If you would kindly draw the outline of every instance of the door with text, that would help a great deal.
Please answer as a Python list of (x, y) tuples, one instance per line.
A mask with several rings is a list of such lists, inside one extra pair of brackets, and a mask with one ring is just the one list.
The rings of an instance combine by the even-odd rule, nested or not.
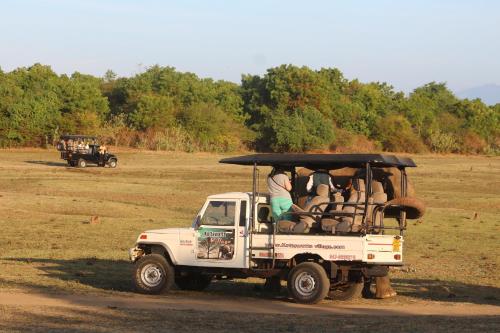
[(236, 243), (235, 230), (237, 205), (237, 201), (213, 200), (208, 202), (206, 208), (200, 221), (200, 226), (197, 231), (196, 238), (197, 248), (195, 257), (199, 260), (222, 261), (231, 261), (235, 256)]

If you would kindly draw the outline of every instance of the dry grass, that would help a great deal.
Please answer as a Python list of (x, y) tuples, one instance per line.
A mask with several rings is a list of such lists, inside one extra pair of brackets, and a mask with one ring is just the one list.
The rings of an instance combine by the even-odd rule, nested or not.
[[(192, 218), (209, 194), (230, 191), (248, 191), (251, 187), (250, 168), (218, 164), (221, 155), (125, 151), (119, 153), (119, 166), (115, 169), (91, 167), (82, 170), (68, 167), (58, 159), (57, 152), (38, 150), (0, 151), (0, 266), (0, 289), (24, 289), (29, 288), (76, 293), (104, 293), (117, 291), (126, 292), (131, 290), (130, 265), (127, 261), (127, 250), (134, 242), (138, 234), (145, 229), (190, 225)], [(421, 222), (410, 223), (406, 239), (406, 261), (409, 271), (393, 272), (397, 291), (409, 298), (498, 303), (500, 286), (496, 276), (499, 266), (498, 250), (500, 223), (500, 158), (453, 156), (414, 156), (420, 168), (408, 171), (419, 195), (429, 205), (428, 213)], [(253, 286), (246, 288), (232, 288), (228, 282), (213, 285), (208, 292), (220, 293), (252, 294)], [(100, 217), (100, 223), (95, 225), (87, 223), (94, 214)]]
[(415, 272), (398, 276), (408, 279), (421, 279), (452, 282), (462, 284), (497, 287), (497, 298), (499, 283), (496, 274), (500, 266), (500, 260), (498, 256), (500, 223), (500, 158), (457, 156), (415, 156), (419, 167), (410, 172), (410, 176), (414, 183), (418, 194), (427, 204), (428, 210), (422, 221), (410, 223), (406, 238), (406, 261)]

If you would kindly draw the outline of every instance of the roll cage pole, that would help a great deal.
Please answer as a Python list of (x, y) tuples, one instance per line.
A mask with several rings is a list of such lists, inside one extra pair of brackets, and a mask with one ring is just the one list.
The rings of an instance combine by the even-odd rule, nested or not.
[[(401, 185), (400, 183), (401, 189), (401, 197), (406, 197), (407, 195), (407, 176), (406, 171), (404, 167), (402, 167), (401, 169), (400, 167), (401, 179)], [(404, 233), (404, 229), (406, 228), (406, 211), (402, 210), (400, 212), (400, 222), (399, 220), (400, 226), (400, 234), (402, 237)]]
[[(366, 226), (366, 218), (368, 210), (369, 198), (371, 195), (371, 183), (372, 177), (371, 172), (371, 168), (369, 163), (366, 163), (365, 168), (365, 196), (364, 211), (362, 221), (362, 226)], [(365, 230), (366, 232), (366, 228), (364, 228)]]
[(252, 247), (253, 233), (255, 217), (256, 200), (257, 194), (257, 164), (258, 163), (254, 162), (253, 167), (253, 177), (252, 192), (252, 196), (251, 211), (248, 229), (249, 245), (248, 266), (250, 270), (251, 268), (252, 254)]
[(294, 167), (292, 167), (291, 171), (292, 195), (293, 201), (295, 204), (298, 200), (298, 195), (296, 189), (296, 168)]

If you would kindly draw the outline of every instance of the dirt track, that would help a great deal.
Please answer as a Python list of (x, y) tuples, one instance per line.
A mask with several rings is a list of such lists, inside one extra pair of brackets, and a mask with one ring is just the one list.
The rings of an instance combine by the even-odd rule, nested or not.
[(318, 315), (347, 315), (354, 314), (380, 316), (407, 316), (424, 315), (447, 316), (500, 316), (500, 306), (464, 303), (444, 303), (427, 301), (407, 304), (392, 303), (388, 304), (383, 301), (375, 301), (368, 303), (357, 304), (327, 301), (317, 305), (304, 305), (293, 303), (287, 300), (272, 300), (237, 297), (213, 297), (209, 295), (180, 295), (146, 296), (139, 295), (125, 296), (64, 295), (32, 293), (12, 293), (0, 292), (0, 306), (29, 307), (51, 307), (91, 309), (108, 308), (154, 310), (164, 309), (212, 311), (250, 313)]

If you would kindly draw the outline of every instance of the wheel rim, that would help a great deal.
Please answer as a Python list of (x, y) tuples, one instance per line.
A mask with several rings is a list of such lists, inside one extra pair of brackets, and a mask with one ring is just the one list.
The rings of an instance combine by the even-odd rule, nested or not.
[(307, 272), (301, 272), (297, 277), (294, 284), (295, 286), (296, 291), (302, 296), (309, 296), (313, 294), (316, 288), (316, 281), (314, 277), (310, 274)]
[(162, 268), (156, 265), (152, 264), (147, 264), (149, 265), (144, 266), (142, 270), (141, 271), (141, 278), (144, 284), (145, 284), (149, 287), (155, 287), (161, 284), (162, 281), (164, 276)]
[(80, 164), (81, 167), (85, 167), (86, 165), (85, 161), (81, 161)]
[(111, 161), (110, 164), (110, 165), (113, 169), (116, 165), (116, 162), (115, 161)]

